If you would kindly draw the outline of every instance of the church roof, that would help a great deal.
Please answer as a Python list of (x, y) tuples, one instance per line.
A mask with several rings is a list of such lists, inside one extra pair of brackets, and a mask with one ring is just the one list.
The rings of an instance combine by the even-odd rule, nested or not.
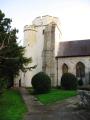
[(86, 56), (90, 56), (90, 39), (85, 39), (87, 40), (80, 40), (74, 41), (60, 42), (59, 45), (58, 52), (56, 58), (58, 58), (61, 57), (59, 58), (66, 57), (71, 57)]

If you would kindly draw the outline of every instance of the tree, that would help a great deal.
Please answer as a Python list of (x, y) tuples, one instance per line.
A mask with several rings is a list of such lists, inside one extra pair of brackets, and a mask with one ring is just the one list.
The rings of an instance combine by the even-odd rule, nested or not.
[[(16, 35), (18, 31), (17, 29), (12, 29), (11, 26), (11, 21), (12, 23), (11, 19), (7, 18), (5, 18), (5, 14), (0, 10), (0, 86), (4, 86), (4, 82), (6, 86), (7, 84), (9, 87), (13, 85), (13, 80), (16, 75), (18, 75), (20, 70), (22, 70), (24, 72), (32, 68), (26, 68), (27, 65), (31, 62), (31, 58), (28, 58), (24, 57), (24, 50), (25, 48), (21, 46), (20, 47), (17, 43), (17, 37)], [(8, 84), (9, 82), (9, 86)]]

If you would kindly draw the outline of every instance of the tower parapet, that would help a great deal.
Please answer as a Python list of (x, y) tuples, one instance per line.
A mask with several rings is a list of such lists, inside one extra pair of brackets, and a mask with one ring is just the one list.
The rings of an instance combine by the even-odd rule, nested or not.
[(29, 30), (36, 31), (36, 29), (34, 25), (27, 25), (25, 26), (24, 27), (24, 32)]
[(40, 16), (35, 18), (32, 23), (34, 26), (42, 26), (40, 25), (45, 26), (51, 23), (52, 22), (58, 24), (59, 23), (59, 19), (57, 17), (49, 16), (51, 15), (47, 15), (43, 16), (42, 17)]

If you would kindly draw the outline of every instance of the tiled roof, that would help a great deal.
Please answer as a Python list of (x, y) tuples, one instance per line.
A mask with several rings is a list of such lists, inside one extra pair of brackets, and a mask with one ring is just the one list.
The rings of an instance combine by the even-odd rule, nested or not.
[(58, 58), (59, 57), (72, 57), (85, 56), (90, 56), (90, 39), (85, 39), (87, 40), (79, 40), (73, 41), (61, 42), (59, 43), (59, 47), (58, 52), (56, 57)]

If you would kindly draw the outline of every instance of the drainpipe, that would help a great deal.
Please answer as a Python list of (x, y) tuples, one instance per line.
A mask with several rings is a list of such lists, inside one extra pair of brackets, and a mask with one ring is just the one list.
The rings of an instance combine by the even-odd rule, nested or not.
[(57, 88), (58, 86), (58, 58), (56, 58), (57, 63), (56, 61), (57, 67), (57, 69), (56, 67), (57, 71)]

